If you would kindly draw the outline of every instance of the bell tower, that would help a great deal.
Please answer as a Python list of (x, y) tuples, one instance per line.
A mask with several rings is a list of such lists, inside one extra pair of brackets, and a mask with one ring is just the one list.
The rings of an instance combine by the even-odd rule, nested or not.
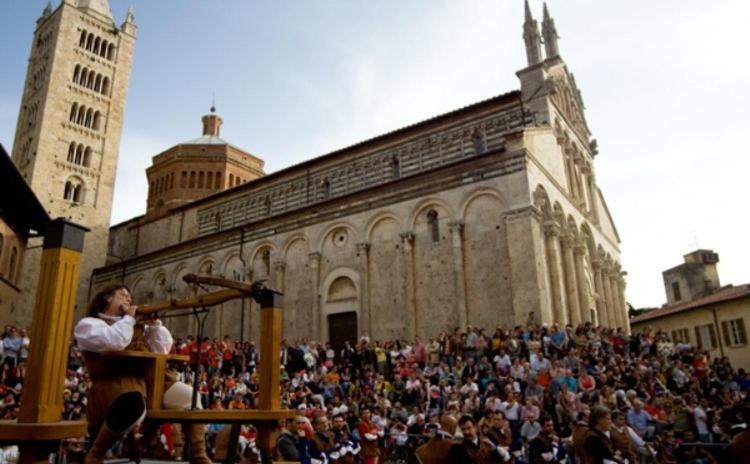
[[(92, 270), (105, 264), (114, 184), (126, 98), (136, 38), (136, 28), (132, 9), (127, 13), (125, 21), (118, 27), (114, 21), (107, 0), (62, 0), (57, 9), (48, 4), (36, 22), (11, 157), (51, 217), (65, 217), (92, 230), (85, 238), (78, 292), (78, 316), (88, 300), (88, 282)], [(20, 311), (14, 318), (21, 324), (30, 321), (39, 270), (40, 252), (32, 246), (25, 258), (20, 283), (22, 293), (19, 304)]]

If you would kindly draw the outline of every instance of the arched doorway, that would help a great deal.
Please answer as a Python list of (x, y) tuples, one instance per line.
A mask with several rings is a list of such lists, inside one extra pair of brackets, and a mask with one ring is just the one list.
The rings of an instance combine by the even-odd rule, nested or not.
[(357, 275), (347, 275), (350, 273), (337, 273), (337, 276), (331, 276), (327, 279), (323, 311), (325, 319), (321, 322), (324, 327), (323, 339), (330, 341), (332, 348), (338, 352), (347, 340), (353, 344), (357, 342), (358, 332), (359, 294), (357, 283)]

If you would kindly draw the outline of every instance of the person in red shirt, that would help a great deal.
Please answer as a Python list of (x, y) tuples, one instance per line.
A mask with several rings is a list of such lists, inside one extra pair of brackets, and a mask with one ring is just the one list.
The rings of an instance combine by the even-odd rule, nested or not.
[(382, 454), (378, 442), (383, 432), (379, 430), (377, 426), (372, 422), (371, 415), (371, 410), (366, 406), (360, 407), (360, 421), (358, 425), (358, 429), (361, 439), (362, 451), (362, 455), (364, 459), (364, 464), (378, 464)]

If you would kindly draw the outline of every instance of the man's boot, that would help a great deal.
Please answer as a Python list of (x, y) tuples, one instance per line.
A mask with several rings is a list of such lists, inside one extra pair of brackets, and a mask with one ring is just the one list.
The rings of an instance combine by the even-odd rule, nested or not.
[(213, 464), (206, 453), (205, 436), (205, 424), (188, 424), (185, 428), (187, 439), (189, 443), (189, 464)]
[(111, 449), (114, 443), (122, 436), (113, 432), (104, 424), (101, 427), (88, 452), (85, 457), (84, 464), (102, 464), (107, 452)]

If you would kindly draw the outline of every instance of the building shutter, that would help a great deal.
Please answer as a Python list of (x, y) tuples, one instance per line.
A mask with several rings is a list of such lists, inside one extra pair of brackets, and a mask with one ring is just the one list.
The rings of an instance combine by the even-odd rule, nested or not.
[(724, 341), (726, 346), (730, 346), (733, 344), (731, 339), (730, 332), (730, 325), (729, 321), (722, 321), (721, 324)]
[(696, 326), (694, 329), (696, 338), (696, 343), (697, 347), (699, 350), (703, 348), (702, 341), (702, 339), (700, 331), (700, 327)]
[(739, 342), (742, 344), (747, 344), (747, 338), (745, 329), (744, 318), (740, 318), (736, 320), (736, 323), (740, 339)]
[(711, 349), (714, 349), (718, 347), (718, 345), (716, 335), (715, 326), (712, 324), (707, 326), (709, 330), (711, 346)]

